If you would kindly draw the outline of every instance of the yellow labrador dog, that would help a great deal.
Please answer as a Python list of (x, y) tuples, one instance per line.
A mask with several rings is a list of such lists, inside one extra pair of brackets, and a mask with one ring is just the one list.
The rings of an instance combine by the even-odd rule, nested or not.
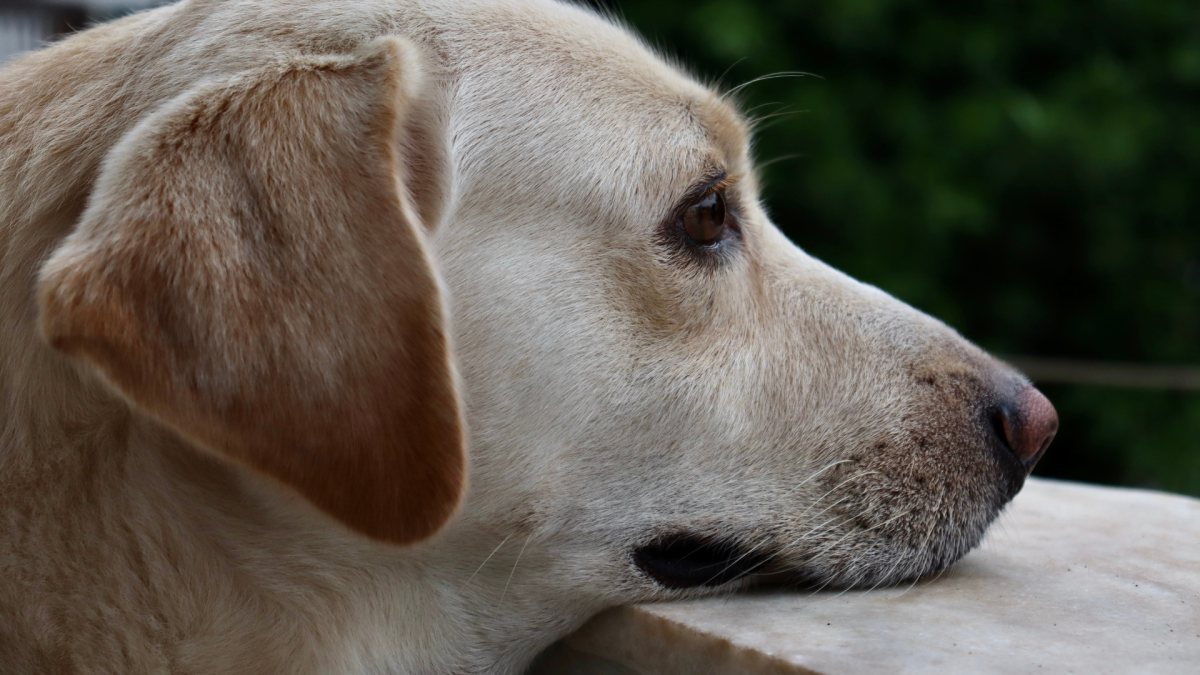
[(745, 123), (728, 101), (659, 60), (632, 35), (584, 9), (547, 0), (190, 0), (89, 30), (0, 71), (0, 658), (3, 673), (517, 673), (546, 645), (610, 605), (718, 593), (762, 580), (872, 586), (940, 571), (969, 550), (1021, 486), (1058, 426), (1053, 408), (1026, 380), (936, 321), (811, 259), (782, 236), (761, 209)]

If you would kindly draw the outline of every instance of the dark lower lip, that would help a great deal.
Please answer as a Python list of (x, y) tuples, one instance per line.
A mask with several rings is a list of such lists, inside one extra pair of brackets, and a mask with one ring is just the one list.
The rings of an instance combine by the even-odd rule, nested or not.
[(669, 589), (682, 589), (719, 586), (734, 581), (754, 572), (767, 562), (769, 554), (732, 540), (707, 537), (690, 533), (662, 537), (647, 545), (637, 548), (633, 554), (633, 560), (638, 567), (659, 584)]

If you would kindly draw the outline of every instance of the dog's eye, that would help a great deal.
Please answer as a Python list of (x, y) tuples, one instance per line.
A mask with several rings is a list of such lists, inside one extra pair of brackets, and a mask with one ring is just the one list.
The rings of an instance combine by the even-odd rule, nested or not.
[(689, 237), (696, 243), (703, 246), (710, 246), (717, 242), (726, 228), (726, 207), (723, 189), (708, 195), (688, 208), (684, 213), (682, 219), (684, 228)]

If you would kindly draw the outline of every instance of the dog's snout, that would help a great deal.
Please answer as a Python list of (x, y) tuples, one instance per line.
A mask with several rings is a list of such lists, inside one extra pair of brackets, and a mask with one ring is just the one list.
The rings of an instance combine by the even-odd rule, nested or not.
[(1031, 469), (1046, 451), (1058, 431), (1058, 416), (1052, 403), (1035, 387), (1026, 385), (1020, 392), (997, 410), (996, 417), (1002, 436), (1009, 448), (1027, 469)]

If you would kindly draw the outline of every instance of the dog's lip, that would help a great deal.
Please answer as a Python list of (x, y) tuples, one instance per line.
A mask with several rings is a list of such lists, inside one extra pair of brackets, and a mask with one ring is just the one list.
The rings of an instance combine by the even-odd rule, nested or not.
[(659, 537), (633, 551), (633, 563), (660, 585), (670, 589), (682, 589), (719, 586), (735, 581), (753, 573), (763, 567), (771, 557), (768, 552), (733, 539), (684, 532)]

